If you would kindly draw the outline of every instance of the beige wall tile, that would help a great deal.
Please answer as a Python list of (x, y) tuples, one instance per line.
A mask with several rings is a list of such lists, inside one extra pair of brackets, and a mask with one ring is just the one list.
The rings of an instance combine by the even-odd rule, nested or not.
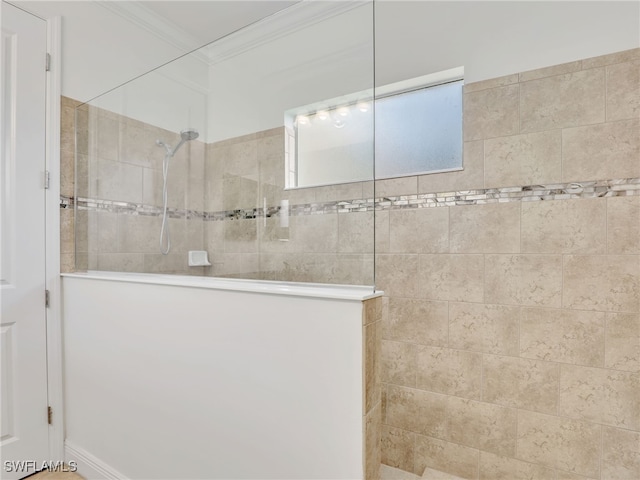
[(382, 340), (382, 353), (381, 357), (382, 367), (382, 381), (388, 383), (411, 387), (416, 387), (416, 354), (417, 346), (409, 343)]
[(464, 479), (478, 479), (478, 473), (479, 452), (477, 449), (468, 447), (421, 435), (416, 435), (415, 460), (415, 473), (421, 475), (425, 468), (430, 468), (446, 474), (451, 474)]
[(64, 208), (60, 210), (60, 254), (75, 254), (75, 231), (74, 212), (73, 208)]
[(450, 208), (450, 244), (452, 253), (520, 253), (520, 203), (511, 202), (482, 205), (458, 206)]
[(61, 273), (70, 273), (76, 271), (75, 264), (75, 254), (60, 254), (60, 269)]
[(456, 443), (507, 456), (514, 456), (516, 451), (516, 410), (486, 403), (454, 397), (449, 397), (449, 430), (447, 439)]
[(507, 355), (519, 355), (519, 330), (520, 308), (500, 305), (449, 302), (449, 346), (453, 348), (489, 353)]
[(252, 176), (246, 177), (228, 177), (223, 179), (222, 188), (223, 186), (223, 210), (251, 209), (258, 207), (258, 200), (259, 184), (256, 177)]
[(97, 131), (95, 132), (97, 136), (97, 154), (102, 159), (117, 161), (119, 153), (119, 122), (116, 120), (107, 116), (100, 114), (97, 120)]
[(478, 91), (464, 94), (464, 140), (469, 141), (511, 135), (519, 133), (518, 102), (521, 88), (516, 84)]
[(391, 427), (387, 425), (382, 425), (382, 439), (381, 443), (382, 457), (382, 463), (405, 471), (412, 472), (414, 465), (414, 456), (415, 434), (398, 428)]
[(637, 256), (564, 256), (563, 307), (568, 308), (614, 311), (638, 312), (640, 300), (640, 274)]
[(561, 130), (556, 130), (545, 131), (490, 139), (485, 141), (485, 184), (486, 188), (526, 185), (546, 184), (561, 181)]
[(375, 222), (375, 253), (389, 253), (390, 247), (390, 233), (389, 222), (390, 211), (375, 211), (374, 224)]
[(640, 316), (637, 314), (626, 314), (608, 313), (606, 317), (605, 361), (604, 366), (609, 368), (634, 372), (640, 371)]
[(322, 215), (300, 215), (290, 217), (290, 241), (289, 248), (297, 252), (332, 253), (337, 252), (338, 234), (338, 214), (324, 214)]
[(417, 388), (445, 394), (480, 400), (482, 392), (482, 355), (478, 353), (427, 346), (418, 346), (417, 351), (417, 360), (415, 364)]
[(551, 361), (596, 366), (602, 366), (604, 361), (604, 348), (605, 314), (600, 312), (552, 309), (526, 308), (522, 312), (522, 317), (520, 327), (520, 352), (522, 357)]
[(363, 326), (364, 346), (364, 411), (367, 415), (380, 402), (381, 392), (381, 322), (376, 322)]
[(607, 121), (635, 118), (640, 117), (640, 59), (634, 61), (620, 64), (613, 65), (606, 67), (607, 95)]
[(418, 297), (418, 255), (385, 255), (376, 255), (376, 287), (384, 291), (387, 296), (393, 297), (397, 296), (404, 297)]
[(422, 175), (418, 176), (418, 193), (436, 193), (448, 191), (466, 190), (473, 189), (480, 189), (484, 187), (484, 143), (481, 139), (477, 141), (464, 142), (463, 151), (463, 170), (459, 171)]
[(640, 373), (634, 373), (570, 365), (561, 365), (559, 413), (561, 415), (628, 429), (639, 430), (640, 424)]
[(605, 121), (605, 92), (604, 69), (600, 68), (539, 79), (526, 82), (520, 84), (520, 122), (521, 132), (524, 133), (598, 123)]
[[(97, 231), (95, 237), (89, 239), (89, 243), (94, 243), (96, 247), (95, 250), (99, 253), (118, 253), (118, 214), (105, 211), (106, 212), (97, 212), (92, 212), (95, 214), (97, 225)], [(95, 248), (91, 248), (93, 252)]]
[(390, 222), (390, 253), (446, 253), (449, 249), (449, 208), (420, 208), (414, 209), (391, 210), (389, 214)]
[(487, 255), (485, 260), (486, 276), (486, 299), (487, 303), (559, 307), (561, 303), (562, 283), (562, 257), (558, 255)]
[[(141, 122), (122, 121), (119, 125), (120, 140), (119, 153), (119, 161), (131, 164), (146, 168), (161, 170), (166, 149), (156, 144), (156, 140), (161, 140), (173, 146), (177, 145), (178, 140), (178, 136), (174, 133), (167, 135), (168, 132), (150, 125), (146, 125)], [(172, 164), (169, 169), (176, 170), (176, 164)]]
[(416, 433), (442, 438), (446, 434), (447, 424), (447, 396), (424, 391), (391, 385), (387, 385), (386, 394), (386, 423), (391, 426)]
[(121, 163), (101, 159), (98, 164), (97, 178), (100, 180), (98, 184), (97, 196), (101, 199), (137, 203), (141, 203), (143, 198), (143, 169), (139, 167)]
[(365, 453), (364, 466), (365, 478), (369, 480), (380, 480), (381, 450), (381, 444), (382, 428), (380, 403), (378, 402), (374, 408), (365, 416)]
[(363, 182), (357, 182), (355, 183), (351, 183), (326, 186), (316, 188), (315, 197), (315, 202), (325, 202), (345, 200), (350, 200), (363, 198)]
[(106, 253), (104, 254), (98, 254), (97, 259), (98, 270), (105, 271), (130, 272), (144, 272), (144, 255), (139, 253)]
[(606, 252), (606, 199), (595, 198), (595, 199), (561, 200), (556, 201), (522, 202), (522, 251), (528, 253), (583, 253), (600, 254)]
[(482, 374), (483, 384), (482, 399), (488, 402), (515, 408), (521, 408), (555, 415), (558, 401), (559, 366), (554, 363), (508, 357), (489, 355), (485, 355), (483, 359), (483, 367)]
[(383, 321), (385, 313), (385, 309), (383, 307), (383, 297), (375, 297), (363, 301), (363, 325), (365, 325), (376, 322)]
[(608, 427), (603, 427), (603, 447), (601, 473), (601, 478), (609, 480), (628, 480), (640, 478), (640, 433)]
[(439, 300), (482, 302), (484, 298), (483, 270), (484, 260), (482, 255), (446, 255), (419, 255), (419, 279), (422, 296), (428, 299)]
[(446, 302), (431, 301), (397, 297), (390, 297), (388, 311), (388, 320), (384, 325), (383, 338), (391, 340), (402, 341), (426, 345), (447, 346), (447, 333), (448, 315)]
[(520, 410), (518, 414), (518, 441), (517, 458), (530, 462), (557, 468), (570, 472), (594, 478), (599, 478), (600, 454), (600, 443), (601, 435), (600, 426), (581, 421), (568, 419)]
[(516, 459), (497, 455), (488, 452), (480, 451), (479, 476), (480, 480), (555, 480), (555, 475), (553, 470), (540, 465), (521, 461)]
[(418, 181), (416, 176), (411, 176), (407, 177), (402, 177), (390, 179), (375, 180), (375, 193), (374, 191), (375, 198), (381, 198), (395, 196), (417, 194), (417, 189)]
[(225, 222), (221, 221), (208, 221), (204, 223), (205, 239), (205, 247), (210, 255), (219, 252), (224, 252), (224, 238)]
[(573, 181), (640, 177), (640, 120), (634, 119), (581, 127), (564, 129), (562, 134), (563, 162), (563, 182)]
[(232, 277), (239, 276), (243, 278), (260, 271), (259, 264), (259, 254), (235, 253), (220, 253), (213, 256), (213, 260), (210, 260), (213, 265), (209, 267), (210, 271), (207, 273), (211, 276), (217, 276)]
[(633, 197), (613, 197), (607, 199), (607, 253), (614, 254), (640, 254), (640, 197), (635, 196)]
[(513, 84), (518, 83), (518, 74), (510, 74), (512, 75), (507, 75), (490, 79), (464, 84), (464, 93), (469, 93)]
[(230, 253), (258, 253), (257, 228), (257, 223), (256, 219), (233, 219), (235, 220), (225, 221), (224, 236), (224, 244), (225, 252)]
[(519, 74), (519, 81), (522, 82), (553, 76), (570, 73), (578, 71), (582, 69), (582, 61), (576, 61), (574, 62), (566, 63), (543, 68), (528, 71)]
[(158, 253), (152, 254), (144, 254), (143, 264), (145, 273), (185, 274), (189, 271), (186, 255), (182, 253), (178, 254), (172, 253), (165, 255)]
[(626, 62), (640, 58), (640, 48), (636, 48), (627, 50), (590, 58), (583, 60), (583, 69), (600, 67), (613, 64)]

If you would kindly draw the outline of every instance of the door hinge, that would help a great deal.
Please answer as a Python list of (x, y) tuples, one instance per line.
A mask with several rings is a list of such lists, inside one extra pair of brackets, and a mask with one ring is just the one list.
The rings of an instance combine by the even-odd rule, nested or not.
[(47, 309), (50, 305), (50, 294), (49, 290), (45, 290), (45, 306)]
[(50, 173), (47, 169), (44, 173), (44, 187), (45, 189), (49, 189), (50, 187)]
[(50, 71), (51, 63), (51, 56), (48, 52), (46, 55), (45, 66), (45, 71)]
[(51, 406), (48, 406), (47, 408), (47, 412), (48, 424), (51, 425), (52, 425), (52, 421), (53, 411)]

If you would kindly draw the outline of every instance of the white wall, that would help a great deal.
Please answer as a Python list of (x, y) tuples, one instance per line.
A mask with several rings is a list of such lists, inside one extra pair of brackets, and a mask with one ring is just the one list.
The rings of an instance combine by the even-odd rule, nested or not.
[[(362, 479), (362, 300), (331, 299), (125, 282), (63, 277), (65, 413), (68, 460), (79, 460), (79, 473), (90, 476), (96, 470), (84, 460), (96, 456), (105, 470), (132, 479), (234, 478), (293, 479)], [(81, 458), (73, 455), (78, 451), (89, 453)], [(214, 284), (218, 279), (200, 279)], [(362, 297), (371, 293), (362, 288)]]

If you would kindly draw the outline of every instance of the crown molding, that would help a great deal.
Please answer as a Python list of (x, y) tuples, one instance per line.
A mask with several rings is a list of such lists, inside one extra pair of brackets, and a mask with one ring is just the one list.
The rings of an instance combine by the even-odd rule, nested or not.
[(207, 51), (210, 65), (216, 64), (260, 46), (304, 29), (345, 12), (371, 4), (371, 1), (363, 0), (302, 0), (289, 7), (246, 26), (214, 41), (203, 49)]
[(208, 58), (201, 51), (197, 51), (202, 45), (198, 39), (182, 29), (147, 7), (140, 1), (123, 1), (101, 0), (96, 3), (107, 10), (127, 20), (150, 33), (174, 47), (186, 53), (191, 52), (194, 58), (208, 64)]

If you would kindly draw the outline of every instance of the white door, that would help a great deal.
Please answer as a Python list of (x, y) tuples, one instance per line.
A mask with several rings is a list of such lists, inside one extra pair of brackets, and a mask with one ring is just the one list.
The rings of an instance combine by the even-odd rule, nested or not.
[(48, 459), (47, 385), (45, 288), (45, 197), (44, 184), (45, 154), (46, 22), (3, 1), (1, 6), (2, 32), (0, 59), (0, 308), (0, 479), (18, 479), (34, 473), (34, 465), (17, 462), (36, 462), (40, 464)]

